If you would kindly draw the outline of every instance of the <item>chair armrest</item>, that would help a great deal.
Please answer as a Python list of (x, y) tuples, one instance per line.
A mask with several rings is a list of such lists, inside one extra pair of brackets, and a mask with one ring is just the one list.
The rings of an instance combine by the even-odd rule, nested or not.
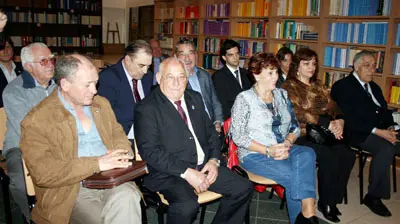
[(242, 168), (239, 166), (233, 166), (232, 169), (233, 172), (236, 173), (241, 176), (245, 178), (249, 179), (247, 172)]

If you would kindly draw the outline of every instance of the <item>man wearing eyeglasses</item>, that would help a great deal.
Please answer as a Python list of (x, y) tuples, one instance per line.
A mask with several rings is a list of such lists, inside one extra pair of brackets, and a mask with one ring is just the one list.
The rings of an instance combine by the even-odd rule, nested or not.
[(354, 70), (351, 74), (335, 83), (332, 88), (331, 95), (338, 105), (344, 115), (345, 123), (345, 127), (350, 133), (350, 141), (351, 145), (357, 146), (372, 154), (373, 158), (370, 165), (370, 174), (368, 192), (365, 196), (363, 202), (373, 213), (385, 217), (391, 216), (391, 213), (380, 199), (390, 199), (390, 167), (392, 163), (394, 155), (400, 155), (400, 146), (397, 136), (398, 125), (393, 121), (392, 112), (388, 107), (380, 87), (373, 81), (373, 77), (376, 71), (376, 58), (374, 52), (363, 50), (355, 55), (353, 61)]
[(194, 46), (193, 42), (189, 40), (183, 39), (178, 42), (176, 46), (176, 54), (177, 58), (184, 62), (185, 68), (188, 75), (188, 81), (187, 88), (195, 91), (201, 94), (203, 101), (205, 105), (205, 110), (211, 120), (215, 126), (216, 130), (220, 133), (222, 131), (221, 126), (223, 121), (223, 117), (222, 108), (217, 96), (214, 86), (211, 79), (211, 75), (205, 70), (197, 66), (197, 53)]
[(53, 80), (54, 72), (54, 56), (46, 45), (42, 43), (32, 43), (21, 49), (21, 61), (24, 69), (23, 73), (7, 85), (3, 93), (3, 98), (4, 106), (7, 117), (7, 130), (4, 145), (3, 153), (6, 158), (6, 165), (8, 169), (8, 174), (10, 178), (10, 191), (14, 199), (24, 216), (28, 221), (30, 216), (22, 164), (21, 153), (19, 144), (20, 140), (20, 123), (31, 109), (38, 104), (52, 92), (56, 86)]

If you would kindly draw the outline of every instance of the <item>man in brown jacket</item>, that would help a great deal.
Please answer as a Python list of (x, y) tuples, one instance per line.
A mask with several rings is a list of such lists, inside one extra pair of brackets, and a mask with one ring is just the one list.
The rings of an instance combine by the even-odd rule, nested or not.
[(42, 223), (141, 223), (140, 194), (136, 186), (130, 182), (118, 186), (112, 189), (102, 190), (87, 189), (81, 185), (81, 181), (97, 172), (130, 166), (132, 157), (128, 153), (131, 148), (130, 144), (121, 126), (117, 121), (109, 102), (104, 98), (96, 95), (96, 86), (98, 79), (98, 74), (94, 65), (86, 57), (79, 55), (62, 56), (58, 61), (55, 69), (56, 79), (59, 88), (30, 112), (23, 121), (21, 127), (21, 150), (34, 184), (37, 201), (32, 213), (33, 222)]

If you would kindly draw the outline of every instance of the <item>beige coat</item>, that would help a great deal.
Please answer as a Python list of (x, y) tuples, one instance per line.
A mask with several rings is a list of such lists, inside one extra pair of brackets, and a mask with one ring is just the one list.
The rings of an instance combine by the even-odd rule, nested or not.
[[(74, 117), (63, 106), (57, 95), (58, 91), (54, 91), (51, 95), (30, 111), (21, 124), (21, 139), (20, 144), (23, 156), (34, 184), (37, 201), (33, 210), (32, 219), (37, 223), (69, 223), (71, 212), (79, 190), (81, 181), (96, 172), (99, 172), (98, 157), (84, 157), (78, 158), (77, 148), (78, 144), (76, 122)], [(99, 96), (95, 96), (92, 104), (91, 109), (95, 123), (104, 144), (109, 150), (118, 149), (131, 149), (130, 144), (121, 126), (117, 122), (113, 111), (108, 101), (104, 98)]]

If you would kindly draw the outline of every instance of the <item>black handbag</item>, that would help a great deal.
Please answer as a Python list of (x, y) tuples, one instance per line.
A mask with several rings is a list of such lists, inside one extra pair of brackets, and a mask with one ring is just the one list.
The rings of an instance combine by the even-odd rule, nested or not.
[(327, 128), (321, 125), (311, 123), (307, 123), (306, 128), (306, 135), (308, 140), (314, 143), (319, 144), (328, 145), (332, 145), (336, 143), (337, 141), (333, 133)]

